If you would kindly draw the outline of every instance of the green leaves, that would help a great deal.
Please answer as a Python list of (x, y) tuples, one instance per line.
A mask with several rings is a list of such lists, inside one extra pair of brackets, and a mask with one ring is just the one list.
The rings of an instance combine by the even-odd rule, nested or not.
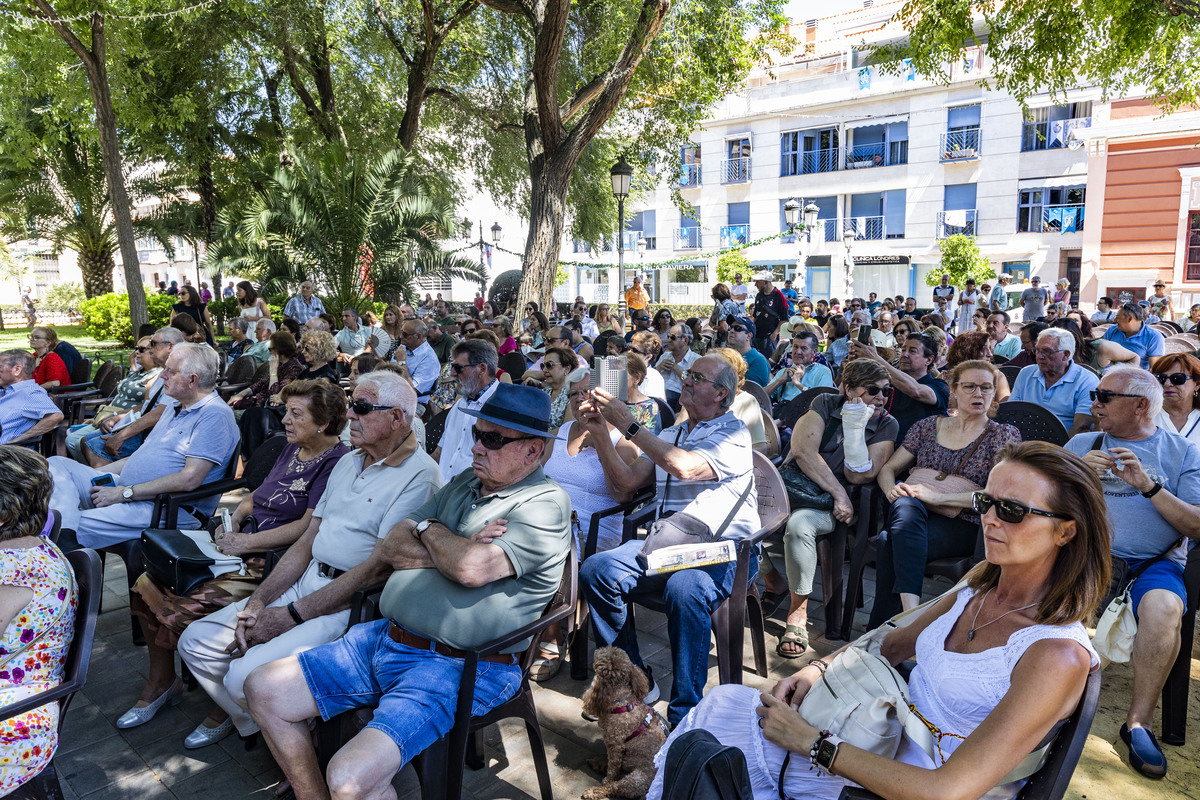
[(941, 252), (941, 270), (932, 270), (925, 277), (926, 284), (930, 286), (939, 285), (941, 273), (949, 273), (951, 285), (963, 286), (968, 278), (973, 278), (979, 286), (994, 279), (995, 275), (988, 259), (982, 255), (973, 237), (961, 234), (955, 234), (941, 240), (939, 244)]

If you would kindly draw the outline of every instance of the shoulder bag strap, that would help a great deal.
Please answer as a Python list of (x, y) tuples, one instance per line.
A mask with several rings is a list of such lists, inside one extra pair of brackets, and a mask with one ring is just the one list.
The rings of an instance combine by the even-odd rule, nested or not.
[(958, 474), (969, 461), (984, 439), (992, 429), (992, 426), (996, 424), (993, 420), (989, 420), (986, 425), (984, 430), (980, 434), (968, 447), (957, 463), (953, 474)]
[[(671, 474), (668, 470), (664, 470), (666, 473), (666, 478), (664, 484), (658, 517), (662, 517), (665, 511), (665, 504), (668, 496), (671, 479)], [(678, 447), (683, 431), (682, 425), (686, 423), (681, 423), (677, 430), (676, 436), (672, 446)]]
[(718, 529), (714, 534), (714, 538), (720, 539), (725, 530), (731, 522), (735, 515), (747, 498), (751, 489), (754, 485), (754, 476), (752, 467), (749, 477), (748, 483), (729, 513)]

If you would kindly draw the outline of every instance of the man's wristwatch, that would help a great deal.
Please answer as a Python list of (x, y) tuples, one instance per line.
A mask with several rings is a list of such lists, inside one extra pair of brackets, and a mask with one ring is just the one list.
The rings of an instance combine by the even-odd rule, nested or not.
[(632, 421), (624, 433), (624, 439), (632, 440), (637, 433), (643, 427), (636, 421)]
[(1155, 480), (1153, 487), (1149, 490), (1141, 493), (1142, 496), (1146, 498), (1151, 498), (1163, 489), (1163, 482)]
[(122, 491), (123, 502), (128, 502), (132, 500), (134, 493), (134, 489), (132, 485), (125, 487)]
[(418, 541), (422, 541), (422, 536), (436, 520), (432, 518), (428, 518), (419, 522), (415, 527), (415, 535)]

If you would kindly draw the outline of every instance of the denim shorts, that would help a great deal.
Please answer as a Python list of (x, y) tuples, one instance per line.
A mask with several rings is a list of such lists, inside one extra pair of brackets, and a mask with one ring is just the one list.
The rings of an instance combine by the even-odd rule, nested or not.
[(93, 433), (89, 433), (84, 437), (83, 446), (102, 458), (112, 460), (119, 460), (129, 457), (138, 449), (144, 438), (144, 434), (139, 434), (123, 442), (116, 456), (104, 450), (108, 435), (98, 430)]
[[(1149, 590), (1164, 589), (1172, 592), (1178, 596), (1186, 609), (1187, 605), (1187, 596), (1183, 578), (1184, 569), (1178, 562), (1165, 558), (1151, 565), (1139, 576), (1130, 588), (1130, 598), (1137, 618), (1137, 610), (1143, 597)], [(1126, 559), (1131, 572), (1141, 564), (1142, 560)]]
[[(299, 663), (323, 720), (327, 720), (347, 710), (375, 706), (374, 717), (367, 727), (379, 729), (399, 747), (403, 765), (449, 732), (453, 725), (464, 661), (427, 650), (421, 650), (397, 643), (388, 636), (388, 619), (351, 626), (342, 639), (298, 654)], [(481, 715), (515, 695), (522, 680), (519, 666), (482, 662), (477, 665), (473, 715)]]

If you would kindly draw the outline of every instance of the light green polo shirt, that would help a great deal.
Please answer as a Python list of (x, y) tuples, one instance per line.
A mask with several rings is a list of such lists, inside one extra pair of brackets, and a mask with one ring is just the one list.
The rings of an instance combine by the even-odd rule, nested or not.
[[(469, 468), (461, 472), (407, 518), (417, 521), (433, 517), (459, 536), (468, 538), (494, 519), (507, 519), (507, 531), (493, 543), (502, 549), (514, 567), (515, 575), (475, 588), (464, 587), (433, 568), (395, 571), (386, 584), (380, 603), (380, 612), (408, 631), (460, 649), (471, 649), (539, 619), (560, 585), (570, 543), (570, 498), (557, 483), (546, 477), (540, 467), (512, 487), (481, 497), (479, 480)], [(523, 651), (529, 641), (514, 646), (509, 652)]]

